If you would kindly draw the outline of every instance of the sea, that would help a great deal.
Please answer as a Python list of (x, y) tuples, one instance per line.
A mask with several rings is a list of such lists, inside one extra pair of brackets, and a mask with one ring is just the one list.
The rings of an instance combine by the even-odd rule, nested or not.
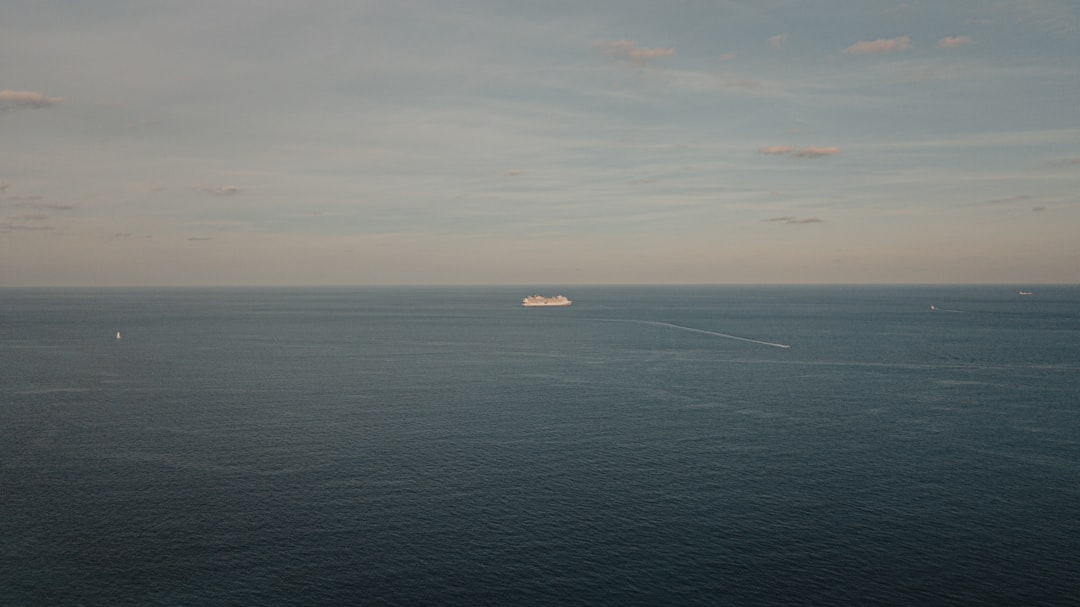
[[(542, 287), (0, 288), (0, 606), (580, 605), (1076, 605), (1080, 594), (1080, 286), (1014, 286), (551, 286)], [(523, 308), (520, 299), (537, 291), (574, 300), (569, 308)]]

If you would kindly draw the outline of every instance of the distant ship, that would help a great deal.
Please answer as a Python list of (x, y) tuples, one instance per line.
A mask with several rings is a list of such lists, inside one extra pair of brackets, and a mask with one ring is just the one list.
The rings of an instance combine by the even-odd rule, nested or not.
[(118, 340), (121, 339), (121, 333), (118, 331), (117, 330), (115, 338)]
[(572, 305), (572, 301), (562, 295), (557, 295), (553, 297), (547, 297), (537, 294), (523, 298), (522, 302), (522, 306), (529, 307), (564, 306)]
[(1030, 291), (1026, 291), (1020, 290), (1022, 291), (1018, 291), (1018, 294), (1024, 296), (1033, 294), (1034, 293)]

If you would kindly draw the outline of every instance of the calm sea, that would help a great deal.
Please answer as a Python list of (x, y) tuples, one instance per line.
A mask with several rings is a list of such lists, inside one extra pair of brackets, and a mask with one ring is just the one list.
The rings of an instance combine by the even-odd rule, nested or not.
[(1013, 287), (567, 287), (571, 308), (525, 309), (518, 301), (538, 288), (117, 289), (0, 289), (0, 601), (1, 605), (1075, 605), (1080, 589), (1080, 287), (1047, 286), (1021, 297)]

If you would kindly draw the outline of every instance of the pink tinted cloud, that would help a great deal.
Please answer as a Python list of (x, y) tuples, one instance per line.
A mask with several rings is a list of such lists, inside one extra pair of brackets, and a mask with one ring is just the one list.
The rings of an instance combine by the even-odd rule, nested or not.
[(972, 37), (960, 35), (962, 36), (949, 37), (945, 37), (938, 42), (938, 46), (942, 48), (954, 48), (973, 43)]
[(792, 153), (793, 156), (800, 157), (819, 157), (838, 155), (840, 152), (839, 148), (830, 146), (829, 147), (817, 146), (807, 146)]
[(839, 147), (829, 146), (807, 146), (800, 148), (782, 145), (759, 148), (758, 153), (765, 155), (785, 155), (802, 158), (818, 158), (836, 155), (840, 153)]
[(202, 186), (196, 189), (202, 192), (214, 196), (232, 196), (238, 194), (242, 191), (238, 186), (232, 185), (227, 185), (219, 187)]
[(48, 97), (38, 92), (28, 91), (2, 90), (0, 93), (0, 111), (11, 111), (25, 109), (37, 109), (48, 108), (59, 102), (60, 98)]
[(872, 41), (860, 41), (842, 51), (846, 54), (856, 55), (871, 54), (880, 54), (905, 50), (911, 48), (910, 39), (907, 35), (901, 37), (886, 39), (879, 39)]
[(825, 220), (815, 217), (810, 217), (802, 218), (790, 216), (781, 216), (766, 219), (761, 221), (768, 222), (790, 224), (809, 224), (822, 222)]
[(638, 67), (645, 67), (656, 59), (675, 55), (675, 50), (670, 48), (650, 48), (638, 47), (636, 42), (624, 39), (618, 40), (598, 40), (592, 45), (600, 54), (611, 57)]

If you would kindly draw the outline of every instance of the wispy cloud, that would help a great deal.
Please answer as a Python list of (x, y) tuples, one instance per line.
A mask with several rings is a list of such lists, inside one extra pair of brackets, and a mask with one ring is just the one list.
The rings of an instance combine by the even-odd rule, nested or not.
[(912, 47), (909, 36), (904, 36), (900, 37), (887, 39), (879, 39), (872, 41), (859, 41), (842, 51), (846, 54), (854, 55), (875, 54), (881, 54), (900, 51), (908, 49)]
[(1011, 13), (1012, 19), (1019, 23), (1028, 24), (1055, 35), (1074, 35), (1080, 28), (1080, 16), (1077, 12), (1075, 2), (1070, 2), (1059, 0), (1026, 0), (1018, 2), (1010, 3), (1006, 2), (994, 3), (995, 9), (1006, 14)]
[(0, 223), (0, 232), (19, 231), (45, 231), (55, 229), (51, 226), (28, 225), (24, 223), (14, 223), (7, 222), (3, 223)]
[(747, 90), (754, 90), (762, 87), (762, 82), (754, 79), (739, 79), (729, 82), (730, 86)]
[(808, 146), (795, 151), (792, 155), (799, 157), (811, 157), (809, 158), (823, 157), (836, 155), (840, 153), (840, 149), (836, 147)]
[(781, 216), (779, 217), (775, 217), (762, 220), (764, 222), (768, 222), (790, 224), (806, 224), (819, 223), (825, 221), (817, 217), (810, 217), (802, 218), (791, 216)]
[(673, 48), (651, 48), (639, 47), (636, 42), (624, 39), (618, 40), (598, 40), (593, 43), (593, 48), (602, 55), (614, 58), (637, 67), (647, 67), (653, 60), (676, 55)]
[(514, 169), (507, 171), (506, 175), (511, 177), (518, 176), (525, 174), (527, 171), (519, 169)]
[(1065, 145), (1075, 145), (1080, 143), (1080, 128), (1045, 129), (1047, 130), (985, 132), (971, 133), (958, 136), (948, 136), (936, 138), (923, 138), (891, 141), (878, 144), (860, 144), (859, 149), (907, 149), (930, 148), (985, 148), (989, 146), (1001, 147)]
[(15, 196), (3, 198), (10, 203), (9, 206), (13, 208), (22, 208), (52, 210), (67, 211), (76, 209), (79, 206), (75, 204), (56, 202), (46, 202), (44, 196), (38, 195), (29, 195), (25, 196)]
[(0, 93), (0, 112), (13, 111), (25, 109), (37, 109), (48, 108), (59, 102), (61, 98), (48, 97), (38, 92), (28, 91), (2, 90)]
[(784, 34), (779, 34), (769, 37), (768, 40), (769, 45), (775, 48), (782, 48), (786, 44), (788, 37), (788, 33), (782, 33)]
[(954, 48), (973, 43), (973, 39), (971, 37), (964, 35), (951, 37), (945, 37), (938, 42), (938, 46), (942, 48)]
[(28, 206), (33, 208), (68, 211), (78, 208), (78, 205), (65, 203), (50, 203), (37, 202), (33, 203), (23, 203), (18, 206)]
[(228, 185), (219, 187), (201, 186), (197, 188), (199, 191), (212, 196), (232, 196), (241, 193), (242, 191), (238, 186), (232, 185)]
[(762, 147), (758, 150), (760, 154), (767, 155), (784, 155), (805, 158), (818, 158), (836, 155), (840, 153), (839, 148), (830, 146), (829, 147), (819, 146), (807, 146), (800, 148), (782, 145)]
[(1018, 195), (1016, 196), (985, 201), (983, 204), (991, 206), (1006, 205), (1013, 205), (1019, 203), (1025, 203), (1031, 201), (1034, 197), (1030, 195)]

